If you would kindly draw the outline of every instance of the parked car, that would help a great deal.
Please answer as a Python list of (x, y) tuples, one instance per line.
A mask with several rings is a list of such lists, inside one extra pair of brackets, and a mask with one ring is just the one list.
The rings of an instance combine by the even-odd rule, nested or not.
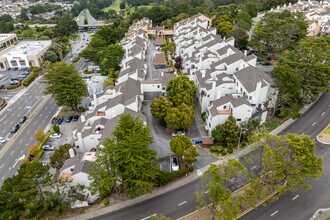
[(19, 128), (20, 128), (20, 125), (19, 124), (15, 124), (15, 125), (11, 127), (10, 132), (12, 133), (16, 133)]
[(53, 117), (51, 121), (52, 125), (53, 124), (57, 123), (58, 119), (57, 117)]
[(72, 116), (70, 116), (66, 119), (66, 123), (70, 123), (73, 119), (74, 116), (70, 115)]
[(22, 73), (21, 74), (26, 76), (30, 74), (30, 72), (26, 71), (25, 71)]
[(54, 139), (58, 139), (61, 138), (62, 135), (59, 133), (53, 133), (55, 134), (52, 134), (51, 133), (50, 138)]
[(21, 124), (25, 122), (27, 118), (26, 116), (23, 116), (19, 118), (19, 123)]
[(50, 145), (45, 145), (41, 148), (45, 151), (54, 151), (55, 150), (54, 146)]
[(195, 144), (202, 144), (202, 140), (198, 139), (196, 139), (192, 141), (194, 145)]
[(172, 133), (172, 137), (185, 135), (185, 132), (183, 131), (175, 131)]
[(58, 119), (57, 123), (58, 125), (62, 124), (63, 120), (62, 116), (61, 118)]
[(267, 61), (264, 61), (262, 62), (261, 63), (262, 66), (266, 66), (273, 65), (271, 63)]
[(178, 171), (179, 169), (179, 165), (178, 158), (174, 157), (172, 157), (171, 161), (171, 165), (172, 171)]
[(73, 118), (73, 121), (77, 121), (79, 119), (79, 115), (75, 115)]
[(15, 85), (19, 83), (19, 80), (17, 78), (16, 80), (12, 80), (10, 83), (10, 85)]

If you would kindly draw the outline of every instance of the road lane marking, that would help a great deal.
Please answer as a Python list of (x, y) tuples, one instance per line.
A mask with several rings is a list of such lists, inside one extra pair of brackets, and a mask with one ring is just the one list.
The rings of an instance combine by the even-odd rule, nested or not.
[(2, 178), (3, 181), (4, 177), (4, 175)]
[(32, 124), (34, 125), (38, 122), (36, 121)]
[(278, 210), (276, 211), (275, 212), (270, 215), (273, 216), (278, 213)]
[(1, 169), (4, 165), (3, 163), (0, 168)]
[(305, 133), (304, 132), (300, 135), (303, 136)]
[(311, 125), (313, 126), (317, 123), (315, 122)]
[(21, 140), (20, 139), (19, 144), (21, 144), (23, 140)]
[(180, 206), (188, 202), (186, 201), (183, 202), (178, 204), (178, 206)]
[(252, 170), (256, 168), (258, 166), (254, 166), (249, 170)]
[(9, 154), (11, 155), (15, 152), (13, 151)]
[(294, 200), (298, 198), (299, 196), (299, 194), (295, 196), (292, 200)]
[(157, 215), (158, 214), (154, 214), (152, 215), (151, 215), (147, 217), (140, 219), (143, 220), (150, 219), (152, 217)]
[(324, 111), (321, 116), (322, 116), (326, 113)]
[(210, 192), (208, 191), (207, 191), (203, 194), (208, 194)]
[(29, 133), (31, 131), (29, 130), (25, 133)]

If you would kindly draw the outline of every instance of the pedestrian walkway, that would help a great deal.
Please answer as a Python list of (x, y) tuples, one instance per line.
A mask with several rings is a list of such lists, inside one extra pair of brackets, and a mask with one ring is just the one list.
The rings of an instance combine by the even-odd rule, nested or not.
[(201, 114), (201, 108), (199, 103), (197, 99), (195, 99), (195, 106), (194, 115), (197, 126), (198, 129), (201, 137), (203, 136), (207, 136), (207, 133), (205, 129), (205, 123), (202, 119)]

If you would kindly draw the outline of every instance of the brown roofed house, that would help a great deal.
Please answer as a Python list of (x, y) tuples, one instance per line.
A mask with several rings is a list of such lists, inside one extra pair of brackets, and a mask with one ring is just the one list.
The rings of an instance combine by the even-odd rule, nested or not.
[(164, 42), (164, 38), (162, 37), (156, 37), (155, 42), (155, 46), (163, 46)]
[(156, 68), (165, 68), (166, 66), (166, 58), (164, 53), (157, 53), (155, 57), (155, 63), (154, 61), (155, 67)]

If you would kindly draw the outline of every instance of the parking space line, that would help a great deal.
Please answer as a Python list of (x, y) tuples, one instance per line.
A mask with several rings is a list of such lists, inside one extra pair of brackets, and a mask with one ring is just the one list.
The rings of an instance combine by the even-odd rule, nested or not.
[(151, 218), (152, 217), (156, 216), (158, 214), (154, 214), (152, 215), (151, 215), (141, 219), (142, 220), (146, 220)]
[(278, 210), (276, 211), (275, 212), (271, 214), (271, 217), (278, 213)]
[(295, 196), (292, 200), (294, 200), (298, 198), (299, 196), (299, 194)]

